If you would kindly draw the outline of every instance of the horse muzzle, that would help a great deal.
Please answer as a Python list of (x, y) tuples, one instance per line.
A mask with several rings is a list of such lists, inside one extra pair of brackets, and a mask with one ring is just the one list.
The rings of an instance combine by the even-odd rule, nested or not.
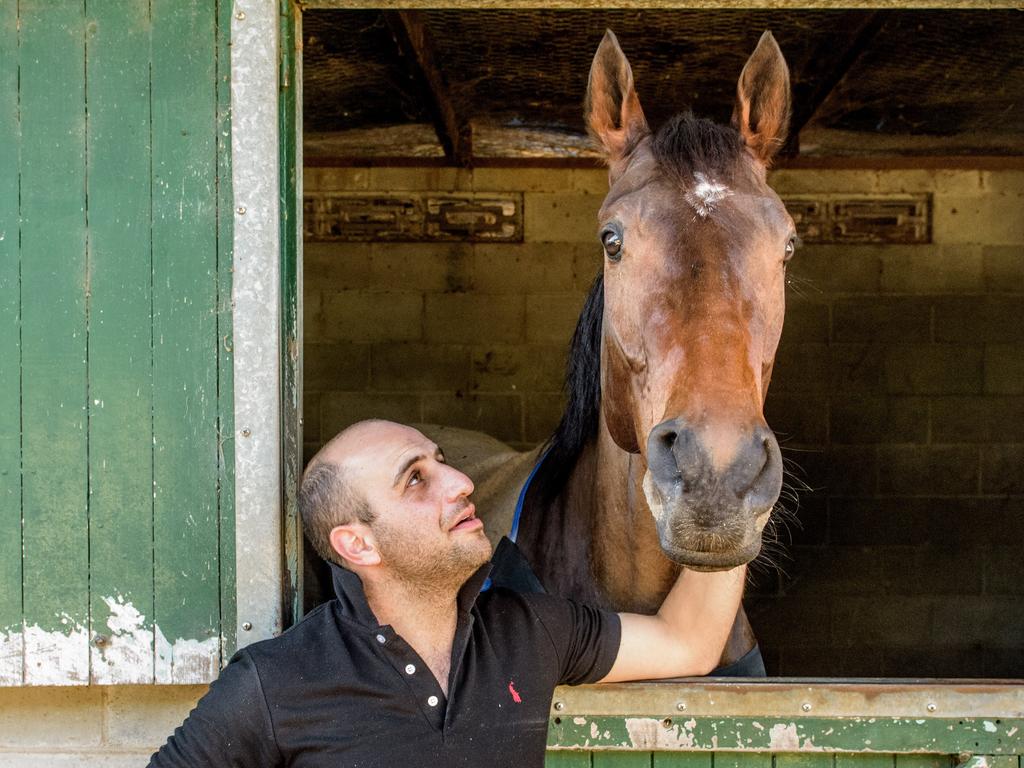
[[(662, 549), (670, 559), (687, 566), (704, 570), (717, 570), (734, 567), (754, 559), (760, 550), (762, 531), (781, 490), (782, 480), (781, 452), (773, 433), (764, 424), (730, 434), (728, 461), (713, 460), (713, 452), (699, 432), (680, 419), (671, 419), (658, 424), (650, 433), (647, 444), (648, 471), (644, 479), (644, 490), (655, 520)], [(722, 439), (718, 434), (717, 449), (721, 457)]]

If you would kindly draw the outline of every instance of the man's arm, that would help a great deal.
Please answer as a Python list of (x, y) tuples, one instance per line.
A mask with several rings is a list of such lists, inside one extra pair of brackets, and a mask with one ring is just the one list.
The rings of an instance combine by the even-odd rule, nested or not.
[(738, 611), (745, 579), (746, 565), (728, 571), (714, 572), (699, 572), (683, 569), (656, 616), (621, 613), (621, 640), (619, 650), (611, 670), (600, 682), (614, 682), (709, 674), (717, 664)]

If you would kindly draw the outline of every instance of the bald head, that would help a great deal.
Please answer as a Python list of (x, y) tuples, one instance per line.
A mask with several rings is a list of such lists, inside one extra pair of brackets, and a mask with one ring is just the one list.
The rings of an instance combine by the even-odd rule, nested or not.
[(330, 533), (335, 527), (359, 522), (370, 525), (376, 516), (360, 489), (349, 466), (353, 459), (357, 465), (366, 452), (364, 440), (369, 440), (375, 432), (401, 426), (387, 421), (369, 420), (351, 425), (326, 443), (310, 461), (303, 475), (298, 496), (298, 505), (305, 532), (317, 552), (323, 559), (341, 565), (345, 564), (330, 544)]

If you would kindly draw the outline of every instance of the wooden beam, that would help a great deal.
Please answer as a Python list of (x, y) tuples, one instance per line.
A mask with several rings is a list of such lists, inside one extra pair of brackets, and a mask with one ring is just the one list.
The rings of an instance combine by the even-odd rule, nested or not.
[[(780, 158), (773, 166), (774, 170), (905, 170), (914, 169), (973, 170), (1024, 170), (1024, 155), (935, 155), (905, 156), (878, 154), (859, 156), (803, 156), (792, 158)], [(439, 167), (446, 165), (444, 158), (405, 157), (397, 156), (337, 156), (307, 157), (304, 162), (305, 167)], [(541, 158), (513, 158), (483, 157), (474, 159), (474, 167), (574, 169), (601, 169), (600, 162), (592, 159), (563, 157)]]
[(799, 154), (799, 136), (802, 129), (807, 125), (818, 110), (864, 52), (883, 24), (883, 15), (876, 11), (866, 13), (857, 24), (844, 31), (839, 30), (827, 36), (805, 65), (809, 70), (819, 65), (828, 67), (823, 77), (805, 86), (801, 84), (794, 87), (794, 100), (788, 138), (782, 152), (782, 156), (793, 157)]
[(446, 157), (456, 165), (468, 168), (472, 163), (472, 137), (470, 125), (460, 117), (452, 99), (447, 80), (437, 64), (436, 49), (422, 13), (415, 10), (394, 10), (382, 12), (411, 76), (430, 97), (429, 108), (438, 139), (444, 149)]

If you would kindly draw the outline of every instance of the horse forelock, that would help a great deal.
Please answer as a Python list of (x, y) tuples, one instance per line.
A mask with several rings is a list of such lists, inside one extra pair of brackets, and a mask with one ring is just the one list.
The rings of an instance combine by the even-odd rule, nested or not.
[(680, 186), (688, 190), (688, 200), (700, 213), (702, 207), (711, 206), (727, 191), (725, 184), (731, 180), (744, 152), (744, 140), (739, 131), (731, 126), (718, 124), (703, 118), (697, 118), (691, 112), (676, 115), (661, 126), (650, 142), (650, 148), (662, 173)]
[(564, 387), (567, 403), (560, 422), (547, 444), (543, 468), (534, 481), (542, 497), (551, 500), (562, 490), (586, 444), (597, 434), (600, 419), (601, 389), (600, 352), (604, 305), (603, 274), (598, 274), (589, 292), (572, 338), (567, 363)]

